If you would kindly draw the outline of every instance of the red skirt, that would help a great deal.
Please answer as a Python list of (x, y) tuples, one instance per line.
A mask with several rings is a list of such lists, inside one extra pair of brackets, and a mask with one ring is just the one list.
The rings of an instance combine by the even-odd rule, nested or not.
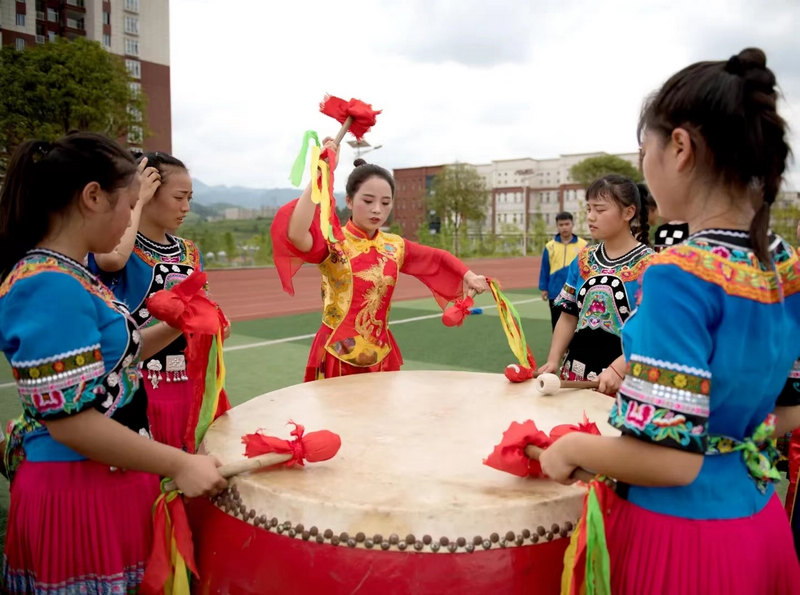
[(152, 544), (152, 507), (159, 492), (159, 478), (152, 474), (128, 471), (111, 471), (109, 466), (91, 461), (69, 462), (25, 462), (20, 465), (11, 486), (11, 497), (7, 528), (3, 574), (5, 592), (58, 594), (75, 593), (120, 593), (135, 592), (141, 581)]
[(794, 549), (789, 525), (779, 499), (775, 494), (761, 512), (749, 517), (720, 520), (694, 520), (651, 512), (611, 494), (610, 513), (606, 519), (606, 530), (611, 568), (611, 592), (615, 595), (654, 593), (690, 595), (787, 595), (800, 593), (800, 568)]
[(192, 380), (167, 382), (162, 379), (155, 389), (145, 376), (144, 381), (147, 393), (148, 401), (147, 413), (153, 439), (176, 448), (183, 449), (184, 443), (184, 437), (192, 403)]
[(325, 348), (332, 331), (329, 327), (323, 324), (317, 333), (311, 347), (304, 378), (304, 383), (325, 378), (329, 378), (356, 374), (385, 371), (399, 371), (403, 363), (402, 355), (391, 331), (387, 331), (388, 339), (391, 349), (385, 358), (377, 364), (367, 367), (358, 367), (342, 361), (329, 353)]

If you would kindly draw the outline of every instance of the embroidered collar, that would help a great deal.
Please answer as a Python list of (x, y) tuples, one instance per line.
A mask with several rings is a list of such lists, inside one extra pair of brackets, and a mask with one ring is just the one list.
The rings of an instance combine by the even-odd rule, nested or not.
[(144, 250), (152, 254), (156, 254), (166, 258), (171, 258), (180, 257), (181, 251), (181, 247), (178, 239), (170, 234), (165, 234), (168, 240), (167, 244), (159, 243), (149, 239), (140, 232), (137, 232), (136, 243)]
[(609, 257), (605, 250), (605, 243), (601, 242), (598, 246), (595, 254), (595, 258), (602, 267), (614, 268), (622, 264), (636, 260), (643, 254), (651, 250), (649, 247), (641, 243), (626, 253), (617, 258), (613, 258)]
[(346, 231), (357, 238), (363, 240), (367, 240), (374, 241), (378, 236), (381, 230), (376, 230), (375, 234), (371, 237), (368, 236), (366, 232), (362, 230), (349, 218), (345, 226)]

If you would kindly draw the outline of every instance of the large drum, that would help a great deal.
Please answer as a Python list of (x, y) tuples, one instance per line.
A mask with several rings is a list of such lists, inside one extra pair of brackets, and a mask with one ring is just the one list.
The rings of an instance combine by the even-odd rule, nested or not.
[(200, 578), (195, 584), (195, 593), (343, 593), (492, 593), (559, 593), (563, 554), (581, 510), (585, 488), (516, 477), (481, 464), (512, 421), (534, 420), (545, 431), (560, 423), (577, 423), (585, 412), (606, 433), (616, 433), (605, 422), (613, 400), (591, 391), (566, 391), (548, 397), (536, 395), (532, 383), (510, 384), (502, 374), (421, 371), (376, 373), (342, 377), (293, 386), (258, 397), (227, 412), (210, 427), (204, 442), (205, 450), (227, 464), (244, 456), (240, 437), (261, 427), (269, 434), (288, 437), (290, 418), (311, 430), (328, 429), (341, 435), (342, 447), (334, 459), (300, 468), (272, 470), (239, 476), (215, 500), (197, 500), (189, 506)]

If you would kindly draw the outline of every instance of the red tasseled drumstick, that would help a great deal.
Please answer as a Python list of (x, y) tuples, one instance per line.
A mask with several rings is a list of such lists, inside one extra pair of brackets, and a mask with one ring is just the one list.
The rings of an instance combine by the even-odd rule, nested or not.
[(376, 117), (382, 110), (373, 110), (371, 105), (357, 99), (344, 100), (334, 96), (326, 95), (320, 105), (320, 111), (325, 114), (334, 118), (343, 124), (335, 138), (335, 143), (339, 144), (348, 130), (360, 141), (363, 137), (376, 122)]

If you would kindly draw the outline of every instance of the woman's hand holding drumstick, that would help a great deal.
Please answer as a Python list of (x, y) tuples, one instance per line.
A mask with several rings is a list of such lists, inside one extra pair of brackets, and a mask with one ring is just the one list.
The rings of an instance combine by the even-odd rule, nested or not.
[[(575, 481), (581, 481), (585, 483), (591, 482), (595, 476), (590, 472), (580, 467), (575, 467), (569, 475), (570, 481), (555, 480), (560, 481), (563, 483), (572, 483)], [(531, 458), (541, 462), (541, 457), (546, 450), (529, 443), (524, 449), (525, 455)]]
[[(293, 458), (293, 454), (289, 453), (267, 453), (256, 457), (244, 459), (220, 466), (216, 469), (222, 477), (227, 479), (245, 472), (249, 472), (279, 464), (286, 462)], [(178, 489), (178, 485), (175, 480), (170, 480), (164, 484), (165, 491), (170, 491)]]

